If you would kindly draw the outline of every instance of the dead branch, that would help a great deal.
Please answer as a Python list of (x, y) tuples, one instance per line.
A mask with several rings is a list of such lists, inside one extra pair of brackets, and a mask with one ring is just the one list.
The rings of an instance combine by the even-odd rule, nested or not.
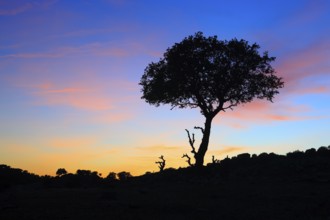
[(219, 161), (221, 160), (215, 159), (215, 157), (213, 154), (212, 156), (212, 162), (213, 164), (221, 162)]
[(190, 135), (189, 130), (185, 129), (187, 133), (189, 141), (189, 143), (192, 149), (191, 154), (192, 152), (195, 156), (196, 152), (194, 145), (195, 141), (194, 133), (192, 133), (192, 138)]
[(195, 126), (194, 129), (200, 129), (203, 134), (204, 134), (204, 129), (201, 127)]
[(183, 154), (182, 158), (187, 158), (186, 162), (190, 165), (188, 166), (193, 166), (191, 162), (191, 159), (188, 154)]
[(162, 160), (161, 161), (157, 161), (154, 163), (158, 164), (159, 169), (161, 170), (159, 171), (163, 171), (165, 167), (166, 163), (166, 162), (163, 155), (162, 155), (158, 158)]

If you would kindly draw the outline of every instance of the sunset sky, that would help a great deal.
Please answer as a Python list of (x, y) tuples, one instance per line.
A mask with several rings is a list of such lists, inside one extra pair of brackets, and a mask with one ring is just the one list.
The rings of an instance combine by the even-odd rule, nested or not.
[[(154, 107), (141, 100), (141, 88), (138, 84), (146, 66), (159, 60), (167, 48), (198, 31), (202, 31), (207, 36), (217, 35), (219, 39), (241, 38), (261, 46), (261, 51), (266, 51), (277, 58), (273, 65), (278, 75), (284, 78), (285, 86), (275, 98), (274, 102), (256, 101), (219, 114), (213, 122), (210, 145), (205, 160), (209, 163), (213, 154), (218, 159), (246, 152), (252, 153), (272, 152), (283, 154), (292, 151), (330, 145), (330, 0), (279, 0), (275, 1), (253, 0), (228, 1), (220, 0), (169, 0), (165, 1), (147, 0), (83, 0), (77, 1), (55, 0), (0, 0), (0, 163), (24, 169), (37, 174), (55, 175), (56, 170), (62, 167), (71, 172), (81, 169), (97, 170), (105, 176), (110, 172), (130, 171), (134, 176), (150, 171), (158, 171), (156, 162), (160, 155), (164, 155), (168, 167), (188, 166), (181, 154), (191, 152), (185, 130), (196, 126), (203, 126), (203, 117), (197, 109), (178, 109), (170, 110), (170, 106)], [(201, 137), (199, 131), (195, 130), (197, 143)]]

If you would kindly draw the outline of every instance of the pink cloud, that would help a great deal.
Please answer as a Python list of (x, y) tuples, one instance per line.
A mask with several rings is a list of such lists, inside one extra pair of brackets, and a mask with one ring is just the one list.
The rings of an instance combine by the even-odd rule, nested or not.
[[(8, 82), (13, 85), (20, 88), (31, 97), (30, 103), (37, 106), (49, 106), (55, 108), (60, 106), (69, 107), (76, 111), (87, 111), (86, 116), (83, 120), (90, 123), (98, 123), (107, 124), (116, 123), (132, 119), (138, 112), (126, 107), (134, 105), (140, 100), (135, 95), (137, 84), (122, 80), (101, 81), (103, 80), (97, 78), (95, 74), (79, 73), (78, 76), (69, 80), (63, 81), (57, 78), (53, 78), (46, 74), (44, 74), (46, 70), (40, 69), (41, 70), (40, 74), (36, 73), (39, 69), (35, 70), (32, 68), (34, 75), (28, 74), (17, 77), (12, 77)], [(72, 70), (76, 72), (80, 70)]]
[(112, 98), (106, 97), (102, 90), (97, 85), (85, 83), (73, 83), (73, 85), (65, 86), (58, 83), (51, 82), (50, 83), (48, 79), (47, 82), (34, 84), (23, 80), (23, 82), (18, 82), (18, 86), (28, 89), (29, 93), (35, 97), (34, 104), (38, 105), (59, 106), (57, 105), (69, 106), (80, 109), (99, 111), (104, 110), (108, 110), (112, 108)]
[(229, 110), (225, 112), (220, 112), (218, 116), (215, 119), (215, 123), (219, 124), (224, 123), (236, 129), (245, 129), (245, 122), (262, 123), (266, 123), (280, 121), (286, 121), (303, 120), (311, 118), (306, 116), (302, 116), (300, 115), (307, 112), (311, 109), (307, 106), (295, 106), (289, 103), (282, 101), (277, 102), (276, 99), (273, 103), (262, 100), (255, 100), (255, 101), (236, 107), (233, 111)]
[[(283, 95), (294, 95), (317, 94), (325, 94), (329, 93), (329, 88), (325, 85), (322, 84), (322, 82), (316, 83), (320, 77), (325, 77), (330, 75), (330, 63), (328, 62), (330, 58), (330, 40), (326, 39), (317, 43), (310, 45), (302, 50), (296, 51), (283, 58), (281, 62), (277, 65), (276, 69), (279, 75), (283, 77), (285, 84), (284, 88), (282, 90)], [(308, 79), (308, 83), (304, 82)]]
[(121, 111), (117, 110), (104, 112), (105, 113), (100, 113), (96, 116), (91, 118), (90, 121), (90, 122), (94, 123), (98, 123), (107, 124), (121, 122), (126, 121), (132, 119), (133, 115), (133, 113), (129, 111), (126, 110), (128, 109), (121, 109)]
[(330, 42), (329, 38), (314, 44), (310, 45), (302, 50), (296, 51), (283, 58), (281, 62), (277, 65), (276, 69), (279, 75), (283, 76), (286, 83), (291, 83), (304, 78), (309, 77), (313, 77), (321, 75), (330, 75), (330, 66), (329, 62), (330, 54)]

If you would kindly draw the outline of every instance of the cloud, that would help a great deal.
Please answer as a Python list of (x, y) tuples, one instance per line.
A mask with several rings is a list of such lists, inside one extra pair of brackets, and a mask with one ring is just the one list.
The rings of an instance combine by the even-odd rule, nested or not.
[[(245, 128), (242, 124), (242, 122), (251, 121), (259, 123), (268, 123), (272, 121), (283, 121), (298, 120), (297, 113), (306, 111), (308, 108), (304, 106), (295, 107), (288, 104), (282, 102), (278, 102), (272, 103), (262, 100), (255, 100), (253, 102), (238, 106), (232, 110), (228, 110), (219, 114), (221, 116), (215, 118), (215, 123), (222, 123), (223, 119), (233, 127), (238, 129)], [(235, 118), (235, 121), (231, 120)]]
[(304, 4), (302, 4), (302, 7), (294, 13), (294, 16), (288, 21), (289, 25), (296, 27), (298, 26), (296, 25), (305, 25), (310, 22), (317, 21), (321, 18), (324, 13), (328, 13), (327, 8), (328, 8), (328, 4), (327, 0), (311, 0), (313, 1), (308, 1)]
[(27, 59), (44, 58), (57, 58), (62, 57), (65, 55), (61, 53), (56, 53), (52, 52), (54, 53), (23, 53), (9, 54), (0, 56), (0, 58), (20, 58)]
[(175, 151), (183, 149), (181, 148), (183, 147), (173, 146), (168, 146), (156, 145), (158, 146), (154, 146), (140, 147), (136, 147), (137, 150), (153, 152), (157, 152), (170, 151), (174, 150)]
[(68, 87), (64, 88), (59, 85), (40, 84), (42, 85), (37, 85), (36, 90), (31, 93), (33, 95), (38, 98), (37, 99), (34, 104), (40, 105), (44, 105), (53, 106), (58, 105), (71, 106), (79, 109), (92, 110), (108, 110), (112, 108), (112, 103), (110, 98), (101, 93), (103, 92), (96, 89), (94, 85), (80, 85), (77, 87)]
[(48, 144), (47, 145), (54, 149), (61, 150), (59, 149), (66, 150), (70, 150), (70, 151), (88, 147), (91, 147), (97, 145), (97, 138), (89, 136), (87, 137), (74, 137), (66, 138), (60, 137), (48, 140)]
[(207, 153), (210, 155), (211, 154), (217, 156), (222, 155), (223, 157), (221, 158), (224, 158), (223, 154), (224, 155), (231, 155), (241, 153), (244, 151), (250, 150), (249, 149), (248, 147), (240, 146), (226, 146), (221, 149), (215, 150), (211, 150)]
[(126, 109), (119, 109), (112, 111), (108, 111), (99, 113), (95, 116), (91, 117), (91, 118), (89, 121), (92, 123), (103, 124), (116, 123), (130, 120), (131, 119), (134, 117), (134, 114)]
[[(133, 115), (133, 111), (123, 109), (123, 105), (134, 102), (136, 98), (135, 92), (136, 88), (136, 85), (127, 81), (118, 79), (105, 81), (97, 78), (96, 74), (82, 73), (77, 73), (77, 75), (73, 75), (69, 78), (59, 78), (52, 74), (52, 77), (44, 73), (32, 73), (30, 74), (24, 74), (20, 76), (12, 76), (7, 81), (12, 85), (21, 89), (33, 98), (31, 102), (32, 104), (42, 106), (66, 106), (74, 108), (78, 110), (84, 110), (98, 112), (97, 116), (93, 116), (90, 120), (97, 121), (109, 122), (125, 120)], [(41, 67), (40, 71), (42, 72), (46, 71)]]
[(318, 42), (309, 45), (300, 50), (294, 51), (282, 58), (280, 63), (276, 67), (278, 74), (283, 77), (285, 82), (291, 86), (296, 82), (308, 77), (316, 77), (322, 75), (330, 75), (330, 64), (328, 61), (330, 58), (330, 39), (325, 39)]
[(0, 16), (11, 16), (23, 13), (24, 12), (37, 8), (42, 9), (46, 9), (57, 2), (57, 0), (53, 0), (31, 1), (32, 0), (21, 2), (23, 1), (16, 0), (13, 0), (9, 1), (4, 1), (0, 2), (1, 9), (0, 10)]
[(91, 36), (95, 35), (96, 36), (108, 34), (114, 35), (112, 34), (121, 34), (123, 33), (128, 34), (136, 27), (130, 24), (122, 24), (124, 25), (108, 28), (97, 28), (83, 29), (75, 30), (63, 33), (55, 34), (57, 35), (53, 35), (50, 37), (57, 38), (66, 38), (75, 37), (73, 38), (79, 37)]
[(0, 58), (17, 59), (27, 59), (50, 58), (77, 57), (88, 57), (92, 56), (101, 57), (115, 57), (122, 58), (131, 56), (135, 56), (141, 54), (147, 54), (153, 56), (154, 52), (148, 49), (140, 43), (136, 42), (129, 42), (115, 45), (110, 42), (105, 42), (101, 43), (97, 42), (92, 42), (94, 43), (90, 43), (78, 46), (69, 46), (56, 48), (49, 51), (42, 52), (24, 53), (14, 53), (2, 55), (1, 54)]
[[(0, 15), (15, 15), (26, 11), (32, 8), (33, 8), (33, 4), (29, 2), (27, 3), (26, 3), (22, 5), (9, 5), (13, 7), (10, 8), (2, 9), (0, 9)], [(3, 4), (2, 2), (1, 4)], [(8, 8), (8, 5), (7, 6)]]

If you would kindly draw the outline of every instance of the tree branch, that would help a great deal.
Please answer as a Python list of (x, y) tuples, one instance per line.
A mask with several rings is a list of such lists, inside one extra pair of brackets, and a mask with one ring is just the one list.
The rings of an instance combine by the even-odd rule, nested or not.
[(196, 152), (194, 145), (195, 140), (194, 135), (193, 133), (192, 135), (192, 139), (189, 132), (189, 130), (185, 129), (187, 133), (189, 141), (189, 143), (192, 149), (191, 154), (192, 152), (195, 156)]
[(193, 166), (191, 162), (191, 159), (188, 154), (183, 154), (182, 158), (187, 158), (186, 162), (190, 165), (188, 166)]
[(203, 134), (204, 134), (204, 129), (201, 127), (195, 126), (194, 129), (200, 129)]
[(229, 106), (221, 108), (221, 110), (225, 112), (226, 109), (230, 109), (233, 110), (233, 107), (238, 105), (236, 104), (230, 104)]

